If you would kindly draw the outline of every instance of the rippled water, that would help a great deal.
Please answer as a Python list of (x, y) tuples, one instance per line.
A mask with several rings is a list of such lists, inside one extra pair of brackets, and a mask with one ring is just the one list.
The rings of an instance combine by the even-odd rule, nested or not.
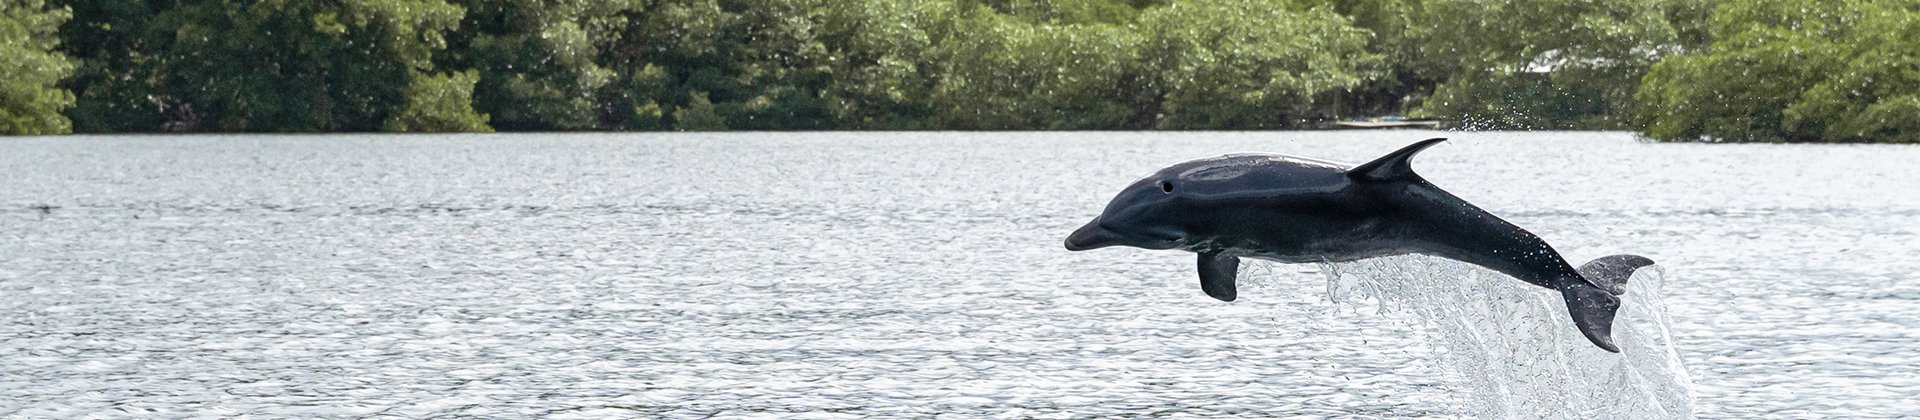
[(1420, 333), (1440, 352), (1424, 362), (1436, 363), (1459, 379), (1456, 403), (1474, 418), (1546, 419), (1551, 418), (1612, 418), (1629, 419), (1686, 418), (1694, 414), (1690, 374), (1675, 348), (1661, 290), (1665, 283), (1657, 266), (1636, 272), (1627, 285), (1627, 295), (1613, 324), (1613, 337), (1623, 350), (1619, 355), (1602, 351), (1587, 343), (1568, 317), (1562, 297), (1491, 271), (1448, 260), (1418, 255), (1321, 265), (1329, 280), (1328, 296), (1335, 301), (1361, 304), (1426, 326)]
[[(1313, 265), (1264, 265), (1236, 303), (1221, 303), (1200, 294), (1188, 254), (1124, 249), (1066, 253), (1060, 239), (1133, 179), (1172, 162), (1230, 152), (1263, 150), (1361, 162), (1433, 132), (1314, 132), (1310, 133), (960, 133), (397, 136), (224, 136), (0, 139), (0, 398), (0, 415), (48, 417), (549, 415), (558, 417), (865, 416), (1060, 417), (1187, 415), (1223, 417), (1470, 417), (1503, 403), (1474, 396), (1489, 372), (1462, 371), (1443, 328), (1421, 320), (1421, 301), (1331, 302), (1327, 274)], [(1702, 417), (1885, 417), (1920, 414), (1920, 172), (1920, 147), (1646, 144), (1617, 133), (1447, 133), (1456, 140), (1423, 153), (1415, 167), (1433, 182), (1543, 236), (1574, 261), (1627, 251), (1660, 261), (1673, 337)], [(1417, 258), (1355, 265), (1380, 283), (1412, 269), (1487, 283), (1482, 272)], [(1453, 297), (1464, 305), (1492, 302), (1519, 287)], [(1516, 387), (1513, 414), (1537, 413), (1532, 393)]]

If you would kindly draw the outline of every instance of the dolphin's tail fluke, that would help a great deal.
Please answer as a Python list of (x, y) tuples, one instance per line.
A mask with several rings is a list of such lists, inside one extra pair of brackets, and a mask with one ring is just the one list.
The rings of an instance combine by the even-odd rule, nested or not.
[(1625, 293), (1627, 281), (1637, 269), (1654, 264), (1652, 260), (1641, 256), (1625, 254), (1618, 254), (1595, 259), (1581, 266), (1577, 270), (1589, 283), (1606, 290), (1613, 295), (1621, 295)]
[(1613, 341), (1611, 334), (1613, 322), (1621, 301), (1619, 295), (1624, 294), (1627, 281), (1637, 269), (1655, 263), (1650, 259), (1633, 255), (1615, 255), (1596, 259), (1582, 266), (1578, 270), (1583, 279), (1563, 277), (1555, 287), (1562, 292), (1575, 325), (1589, 341), (1605, 350), (1618, 353), (1620, 349)]

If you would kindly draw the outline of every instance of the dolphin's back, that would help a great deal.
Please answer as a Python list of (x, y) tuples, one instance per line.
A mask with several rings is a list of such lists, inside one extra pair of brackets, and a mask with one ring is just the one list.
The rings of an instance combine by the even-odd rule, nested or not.
[(1196, 197), (1229, 199), (1237, 197), (1253, 198), (1317, 192), (1331, 192), (1347, 186), (1351, 181), (1345, 174), (1349, 166), (1323, 160), (1276, 154), (1232, 154), (1186, 162), (1163, 169), (1156, 178), (1175, 181), (1183, 191)]
[(1350, 229), (1376, 215), (1364, 207), (1366, 201), (1350, 199), (1355, 195), (1342, 193), (1355, 184), (1346, 174), (1347, 166), (1327, 161), (1274, 154), (1235, 154), (1186, 162), (1167, 168), (1154, 178), (1176, 182), (1175, 193), (1183, 197), (1176, 203), (1178, 222), (1193, 237), (1214, 238), (1194, 246), (1198, 249), (1235, 249), (1237, 254), (1285, 262), (1323, 261), (1327, 255), (1378, 256), (1377, 250), (1392, 253), (1400, 250), (1374, 247), (1371, 230)]

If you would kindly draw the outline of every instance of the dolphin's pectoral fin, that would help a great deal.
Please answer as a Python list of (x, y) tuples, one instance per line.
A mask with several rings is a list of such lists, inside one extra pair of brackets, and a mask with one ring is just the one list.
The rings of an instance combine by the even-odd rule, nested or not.
[(1230, 302), (1236, 300), (1236, 280), (1239, 263), (1239, 258), (1215, 252), (1198, 253), (1198, 269), (1202, 290), (1208, 295), (1219, 300)]
[(1434, 138), (1418, 142), (1351, 169), (1347, 173), (1349, 177), (1360, 180), (1383, 181), (1416, 177), (1410, 166), (1410, 158), (1424, 149), (1446, 140), (1445, 138)]
[(1580, 266), (1577, 270), (1588, 282), (1615, 295), (1624, 294), (1627, 281), (1637, 269), (1655, 264), (1651, 259), (1635, 255), (1621, 254), (1598, 258)]

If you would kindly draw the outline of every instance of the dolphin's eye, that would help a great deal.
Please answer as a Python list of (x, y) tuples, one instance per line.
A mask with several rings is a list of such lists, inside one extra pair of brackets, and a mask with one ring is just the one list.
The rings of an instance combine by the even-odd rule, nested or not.
[(1160, 185), (1165, 193), (1172, 193), (1174, 190), (1174, 185), (1169, 181), (1161, 181)]

